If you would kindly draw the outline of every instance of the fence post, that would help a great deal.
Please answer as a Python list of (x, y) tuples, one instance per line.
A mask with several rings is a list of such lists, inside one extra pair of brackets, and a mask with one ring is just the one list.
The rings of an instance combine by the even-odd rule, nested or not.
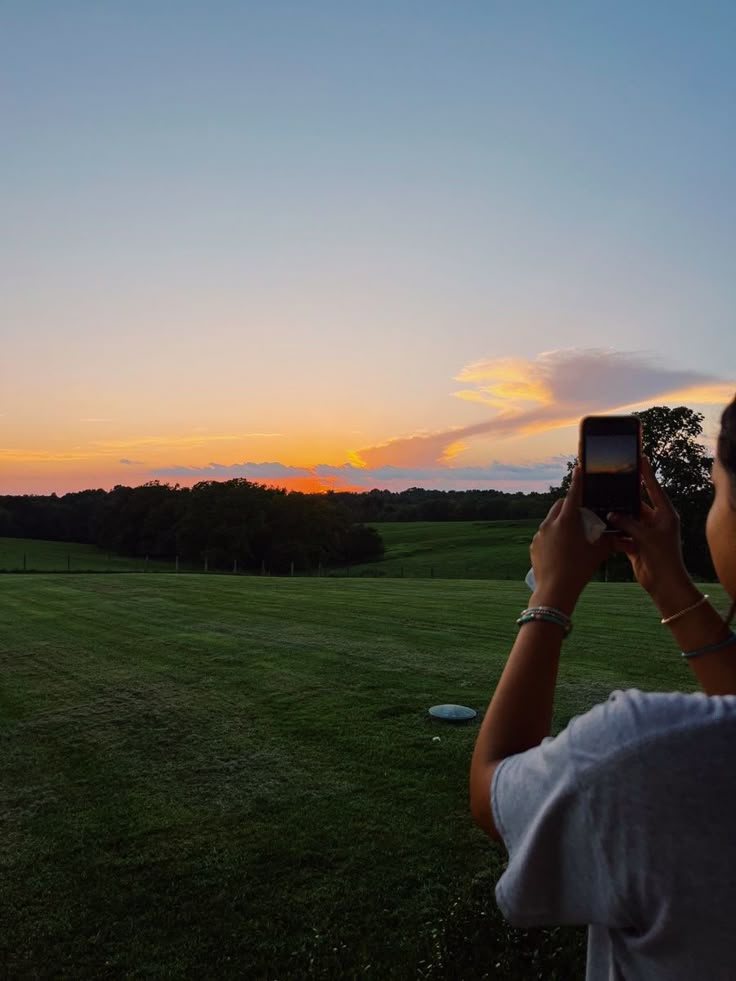
[(292, 560), (290, 567), (290, 574), (293, 578), (294, 574), (294, 563)]
[(234, 559), (233, 568), (233, 574), (237, 575), (238, 568), (237, 567), (237, 559)]
[(321, 560), (318, 564), (318, 568), (317, 573), (318, 577), (322, 577), (322, 565)]

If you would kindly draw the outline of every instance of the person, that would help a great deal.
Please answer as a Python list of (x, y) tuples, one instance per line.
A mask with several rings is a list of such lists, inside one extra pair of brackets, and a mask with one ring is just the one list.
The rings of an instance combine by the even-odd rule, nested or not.
[[(588, 924), (586, 981), (694, 981), (736, 979), (736, 947), (733, 942), (736, 877), (736, 638), (729, 625), (736, 603), (725, 620), (692, 582), (682, 560), (678, 516), (645, 458), (641, 472), (652, 506), (643, 503), (639, 520), (615, 514), (608, 519), (623, 532), (591, 544), (584, 537), (580, 513), (582, 476), (576, 470), (566, 499), (555, 502), (534, 538), (530, 550), (537, 587), (478, 734), (470, 768), (470, 805), (475, 822), (508, 850), (508, 864), (496, 887), (496, 900), (504, 916), (516, 926)], [(615, 691), (606, 702), (573, 719), (559, 735), (550, 738), (554, 690), (561, 648), (578, 598), (602, 560), (614, 549), (627, 553), (636, 578), (650, 596), (704, 691), (698, 693)], [(715, 494), (706, 525), (707, 540), (719, 580), (731, 598), (736, 597), (736, 396), (723, 413), (712, 475)], [(615, 657), (616, 637), (611, 636), (610, 653)]]

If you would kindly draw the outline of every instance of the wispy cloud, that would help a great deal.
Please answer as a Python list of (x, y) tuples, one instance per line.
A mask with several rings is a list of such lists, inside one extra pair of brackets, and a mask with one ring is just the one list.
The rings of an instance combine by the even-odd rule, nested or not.
[(496, 459), (488, 466), (446, 467), (430, 467), (416, 468), (393, 466), (384, 466), (372, 469), (362, 468), (349, 464), (338, 467), (319, 464), (313, 468), (315, 475), (321, 477), (334, 477), (351, 484), (366, 487), (378, 487), (399, 481), (404, 483), (433, 482), (448, 479), (465, 484), (472, 483), (479, 487), (500, 482), (516, 481), (525, 482), (556, 481), (564, 474), (569, 457), (560, 455), (546, 460), (522, 464), (505, 463)]
[(211, 434), (204, 432), (196, 432), (198, 433), (181, 436), (165, 436), (131, 437), (123, 439), (94, 441), (92, 445), (105, 449), (118, 450), (143, 446), (154, 447), (168, 447), (191, 448), (199, 447), (214, 442), (235, 442), (253, 438), (270, 438), (283, 437), (284, 433), (259, 433)]
[(643, 352), (623, 352), (601, 349), (570, 349), (545, 352), (532, 359), (491, 358), (473, 363), (462, 369), (455, 380), (473, 385), (455, 392), (456, 397), (484, 405), (495, 411), (491, 418), (472, 425), (394, 438), (380, 444), (355, 450), (351, 455), (352, 462), (374, 470), (386, 466), (408, 465), (413, 467), (449, 465), (465, 441), (481, 436), (511, 437), (529, 435), (574, 424), (585, 414), (619, 411), (651, 401), (674, 400), (702, 404), (726, 403), (733, 395), (736, 382), (695, 371), (670, 368), (657, 363), (653, 355)]
[(179, 466), (156, 468), (153, 472), (157, 477), (170, 478), (196, 478), (201, 480), (247, 478), (255, 481), (262, 480), (267, 480), (271, 481), (288, 478), (314, 476), (314, 470), (310, 468), (297, 467), (285, 465), (277, 462), (256, 463), (252, 462), (229, 464), (210, 463), (199, 467)]
[(127, 458), (123, 458), (119, 460), (120, 464), (128, 466), (145, 466), (144, 461), (128, 459)]
[(15, 466), (27, 464), (41, 464), (74, 463), (86, 462), (100, 457), (94, 456), (85, 450), (76, 450), (69, 452), (38, 450), (0, 448), (0, 463), (5, 463)]

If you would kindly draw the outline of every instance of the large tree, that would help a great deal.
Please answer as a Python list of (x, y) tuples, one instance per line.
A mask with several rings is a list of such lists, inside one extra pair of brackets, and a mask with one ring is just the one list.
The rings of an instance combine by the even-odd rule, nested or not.
[(702, 435), (704, 415), (684, 406), (674, 408), (655, 406), (649, 409), (634, 414), (640, 418), (642, 426), (643, 453), (648, 456), (659, 482), (673, 500), (681, 500), (710, 490), (710, 469), (713, 462), (706, 449), (697, 439)]

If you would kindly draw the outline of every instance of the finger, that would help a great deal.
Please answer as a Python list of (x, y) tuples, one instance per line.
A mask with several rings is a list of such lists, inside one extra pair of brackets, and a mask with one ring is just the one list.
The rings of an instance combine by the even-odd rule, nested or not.
[(642, 471), (643, 481), (650, 498), (655, 508), (661, 508), (666, 510), (675, 511), (668, 496), (657, 480), (649, 459), (647, 456), (642, 456)]
[(612, 540), (613, 551), (624, 553), (630, 556), (637, 554), (639, 550), (637, 545), (632, 539), (619, 536), (609, 536)]
[(546, 526), (554, 520), (560, 512), (564, 503), (564, 499), (560, 498), (554, 502), (548, 513), (539, 526), (540, 529)]
[(582, 472), (580, 466), (576, 466), (573, 471), (569, 490), (563, 504), (562, 511), (563, 516), (567, 517), (573, 514), (577, 514), (582, 504)]
[(639, 525), (640, 530), (654, 526), (656, 522), (656, 511), (645, 502), (641, 500), (640, 505), (640, 515), (638, 521), (630, 515), (612, 512), (607, 515), (607, 519), (610, 524), (631, 535), (630, 526), (627, 526), (626, 522), (634, 522)]
[(621, 513), (610, 512), (606, 517), (609, 524), (616, 529), (624, 532), (631, 539), (636, 543), (641, 539), (642, 525), (632, 517)]

